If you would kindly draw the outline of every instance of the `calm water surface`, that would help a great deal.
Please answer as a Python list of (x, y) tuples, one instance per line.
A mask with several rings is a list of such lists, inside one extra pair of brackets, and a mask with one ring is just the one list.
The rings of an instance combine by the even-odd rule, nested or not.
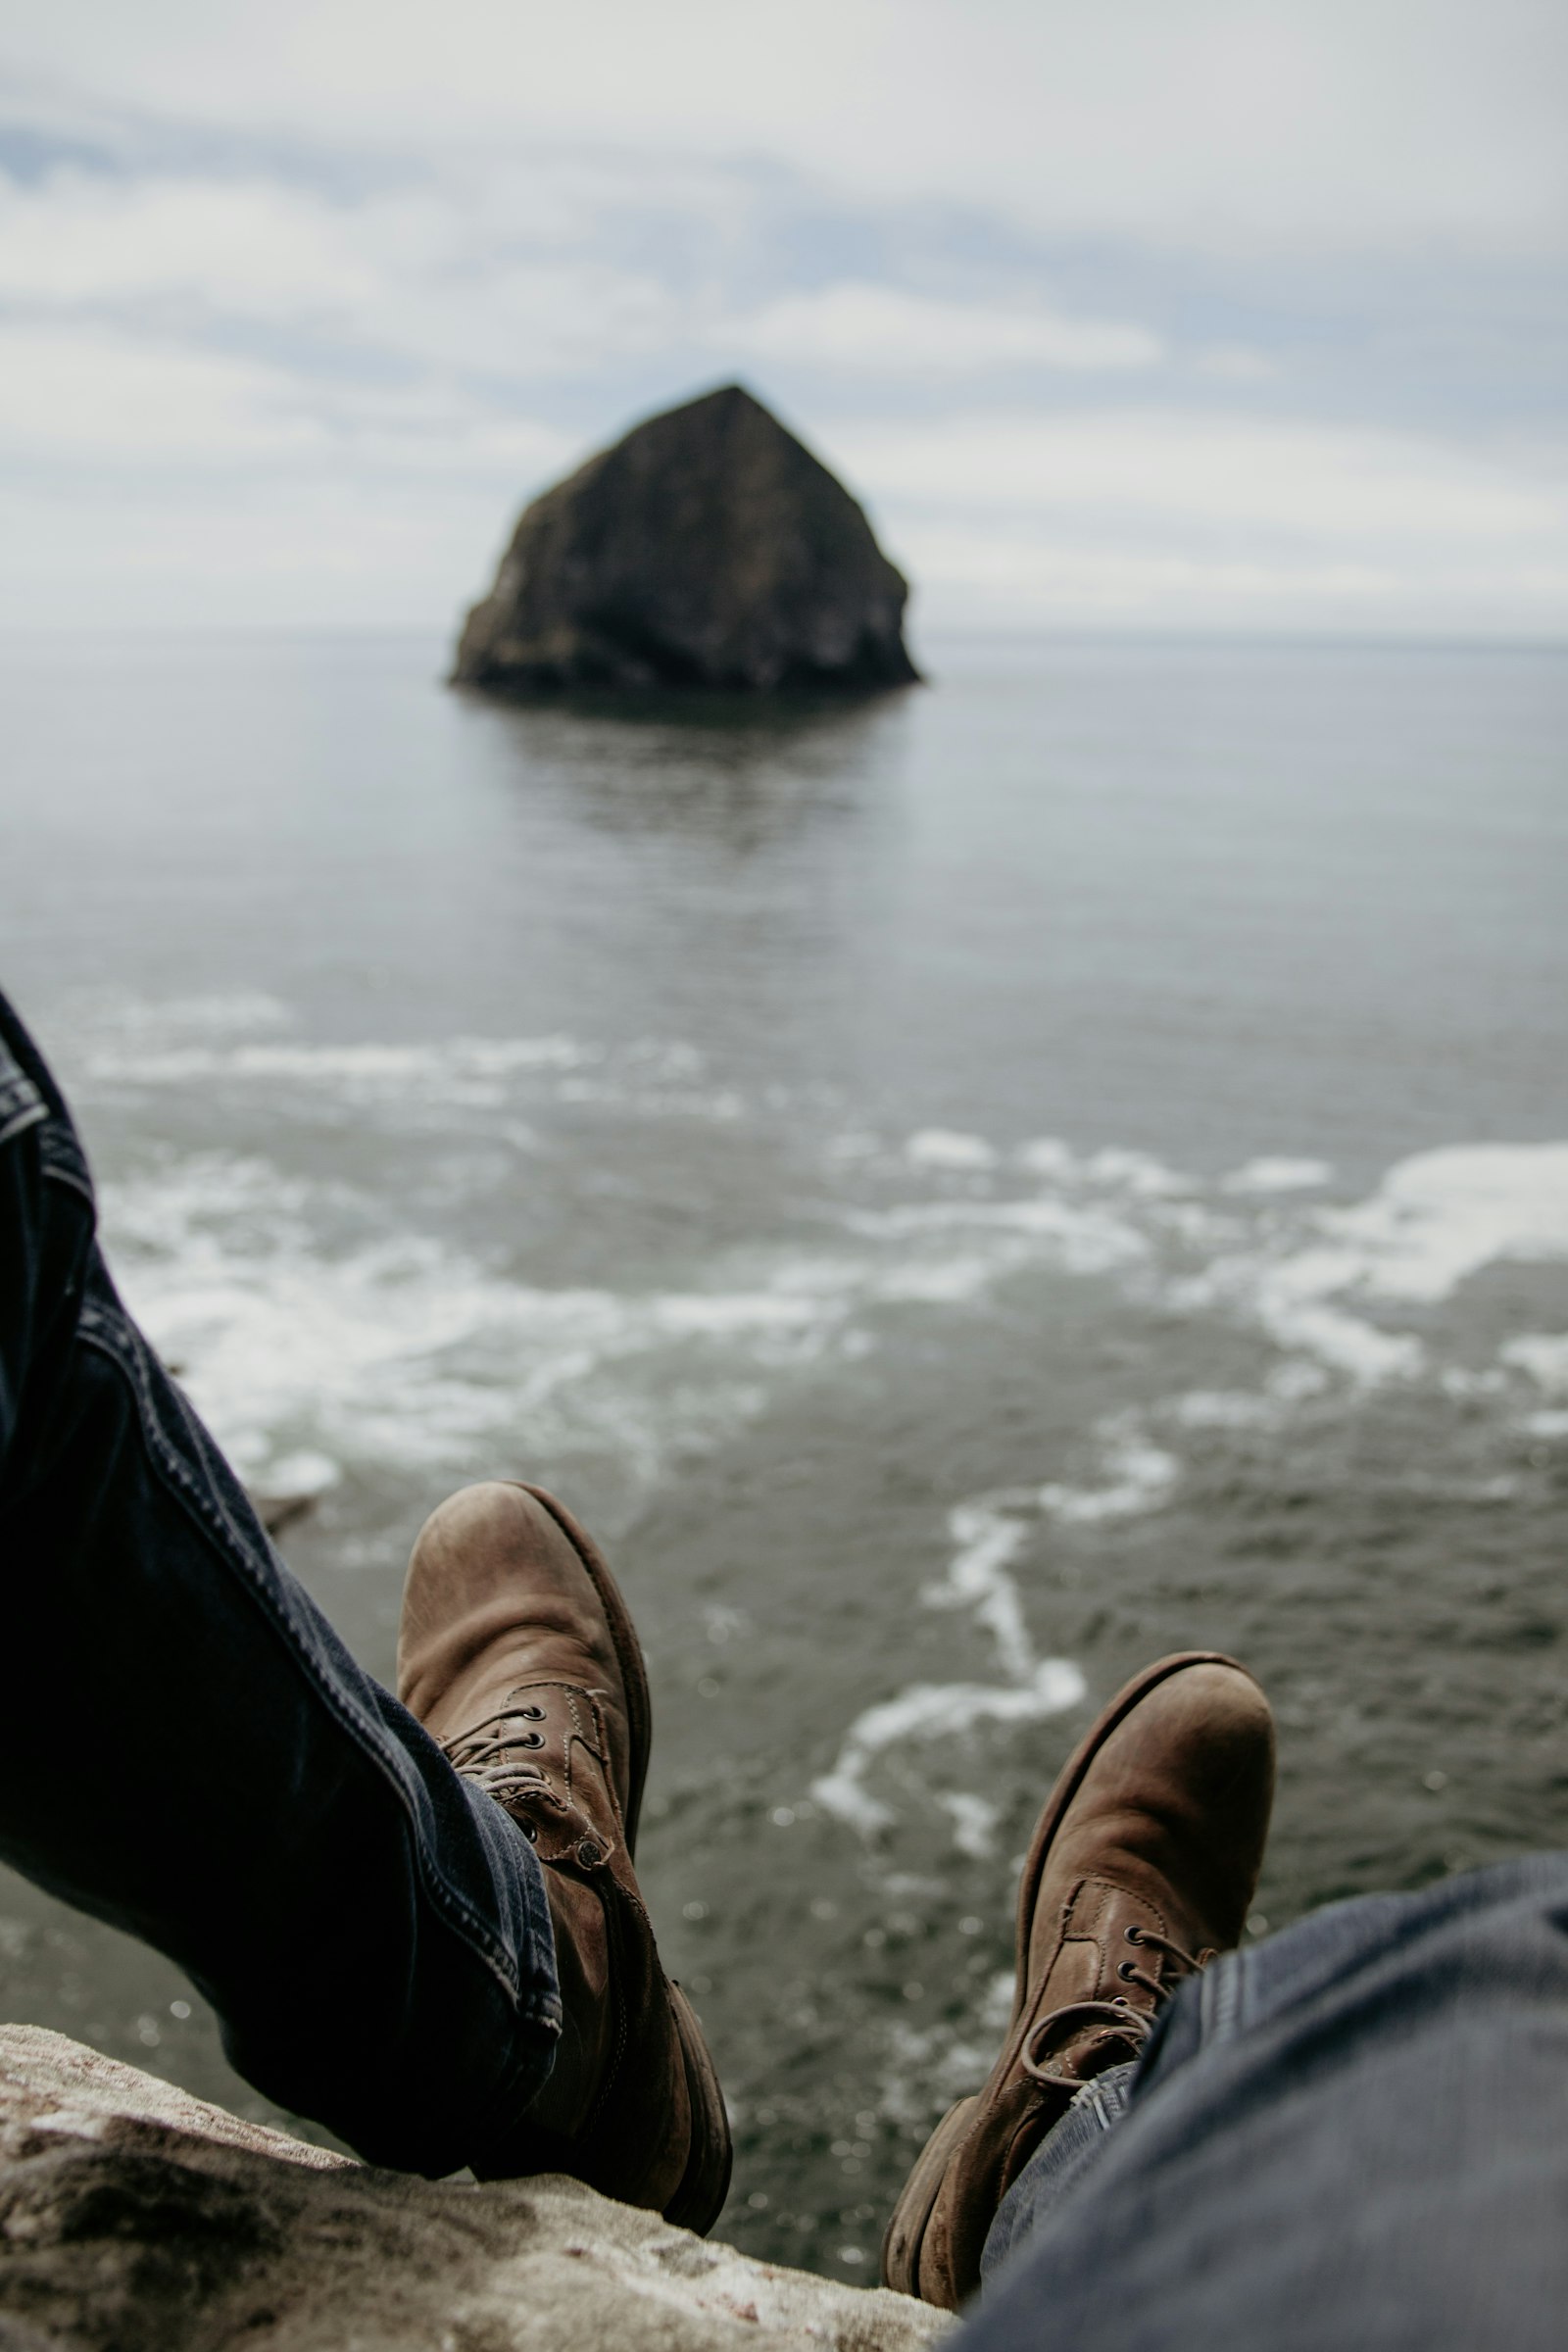
[[(974, 644), (931, 649), (938, 687), (854, 710), (510, 710), (442, 692), (433, 641), (10, 640), (0, 657), (0, 971), (70, 1085), (100, 1178), (111, 1256), (152, 1334), (258, 1489), (318, 1495), (283, 1548), (372, 1670), (388, 1674), (408, 1543), (443, 1492), (486, 1473), (546, 1481), (604, 1534), (646, 1635), (659, 1727), (641, 1863), (669, 1964), (697, 1992), (735, 2109), (739, 2164), (723, 2231), (755, 2250), (865, 2278), (892, 2195), (935, 2113), (983, 2075), (1008, 1994), (1010, 1877), (1044, 1788), (1089, 1714), (1130, 1670), (1171, 1646), (1223, 1644), (1254, 1665), (1282, 1719), (1282, 1793), (1256, 1932), (1318, 1902), (1563, 1839), (1568, 1804), (1563, 1541), (1568, 1463), (1568, 1104), (1564, 1101), (1567, 661), (1545, 652)], [(223, 2067), (212, 2020), (169, 1964), (0, 1875), (3, 2011), (63, 2030), (256, 2114), (268, 2112)]]

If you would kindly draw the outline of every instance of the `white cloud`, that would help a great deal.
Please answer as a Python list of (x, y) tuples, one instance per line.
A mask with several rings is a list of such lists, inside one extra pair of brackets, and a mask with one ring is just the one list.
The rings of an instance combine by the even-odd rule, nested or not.
[[(615, 267), (589, 250), (560, 253), (519, 247), (514, 219), (518, 193), (514, 174), (422, 175), (393, 190), (334, 199), (273, 179), (154, 175), (136, 179), (64, 170), (27, 188), (0, 181), (0, 298), (35, 311), (93, 310), (193, 329), (214, 321), (259, 321), (356, 349), (525, 379), (547, 376), (659, 347), (669, 335), (679, 308), (657, 278)], [(566, 204), (584, 201), (580, 178), (566, 172)]]
[(1239, 384), (1257, 384), (1274, 380), (1280, 372), (1278, 363), (1264, 352), (1246, 345), (1222, 345), (1208, 347), (1198, 352), (1194, 363), (1199, 373), (1213, 379)]
[(1062, 544), (1023, 535), (1004, 536), (973, 528), (912, 525), (901, 538), (900, 551), (922, 583), (916, 616), (923, 626), (1062, 626), (1198, 629), (1397, 625), (1407, 614), (1399, 596), (1411, 583), (1386, 567), (1296, 560), (1272, 563), (1160, 550), (1144, 545)]
[[(1415, 562), (1408, 551), (1328, 560), (1314, 549), (1262, 549), (1248, 555), (1158, 546), (1133, 532), (1108, 541), (1058, 540), (1046, 533), (1006, 535), (981, 527), (913, 522), (899, 530), (896, 552), (920, 584), (913, 614), (917, 630), (1101, 628), (1168, 631), (1517, 638), (1568, 633), (1568, 552), (1551, 566), (1478, 565), (1462, 548), (1436, 564)], [(927, 656), (933, 670), (941, 670), (940, 656)]]
[[(1568, 525), (1562, 452), (1506, 441), (1496, 420), (1545, 413), (1549, 339), (1529, 332), (1548, 275), (1536, 262), (1568, 219), (1551, 55), (1568, 23), (1533, 0), (1117, 0), (1095, 12), (1058, 0), (382, 0), (57, 1), (11, 24), (5, 41), (33, 87), (8, 114), (58, 139), (74, 123), (98, 142), (33, 179), (0, 180), (0, 468), (15, 617), (103, 618), (448, 620), (477, 589), (519, 501), (614, 429), (722, 372), (743, 371), (867, 498), (928, 618), (1560, 630), (1568, 624)], [(1514, 266), (1469, 279), (1473, 310), (1450, 306), (1443, 266), (1466, 255)]]
[(847, 421), (825, 441), (871, 501), (897, 558), (920, 586), (915, 611), (923, 624), (1063, 624), (1561, 635), (1568, 627), (1568, 453), (1548, 448), (1488, 455), (1424, 436), (1147, 409), (1054, 415), (968, 415), (936, 425)]
[(1558, 97), (1568, 69), (1568, 18), (1545, 0), (1120, 0), (1094, 10), (1069, 0), (764, 0), (740, 8), (730, 0), (585, 0), (569, 11), (546, 0), (245, 0), (220, 9), (196, 0), (51, 0), (51, 8), (14, 13), (6, 40), (14, 68), (48, 77), (59, 98), (74, 88), (217, 124), (431, 148), (590, 142), (697, 159), (752, 155), (782, 162), (882, 204), (926, 196), (996, 209), (1038, 229), (1226, 250), (1373, 250), (1440, 242), (1560, 251), (1568, 228), (1568, 157)]
[(155, 338), (141, 339), (101, 326), (34, 326), (0, 324), (0, 451), (15, 461), (50, 460), (94, 474), (119, 466), (192, 470), (265, 468), (263, 479), (312, 467), (478, 472), (508, 484), (542, 480), (577, 452), (572, 437), (439, 385), (320, 384), (248, 358)]
[(0, 479), (0, 535), (11, 557), (0, 575), (0, 627), (52, 628), (411, 626), (450, 635), (494, 569), (514, 500), (498, 481), (402, 476), (393, 496), (385, 478), (365, 472), (317, 472), (261, 480), (229, 475), (170, 488), (126, 487), (107, 501), (71, 486)]
[(326, 438), (318, 421), (301, 410), (298, 386), (289, 376), (248, 361), (174, 345), (138, 345), (107, 331), (0, 327), (0, 443), (11, 456), (65, 456), (77, 461), (202, 464), (286, 457), (320, 451)]
[(894, 419), (878, 426), (849, 420), (829, 437), (859, 482), (887, 504), (1069, 518), (1141, 516), (1150, 526), (1196, 525), (1205, 529), (1285, 532), (1312, 541), (1461, 541), (1497, 550), (1529, 541), (1561, 546), (1568, 523), (1562, 463), (1493, 458), (1420, 436), (1223, 414), (1139, 408), (1065, 414), (970, 413), (932, 423)]
[(131, 180), (67, 169), (29, 186), (0, 181), (0, 295), (57, 305), (146, 301), (158, 297), (196, 298), (238, 315), (291, 318), (362, 305), (373, 290), (374, 276), (344, 231), (342, 217), (311, 195), (271, 181), (151, 177)]
[(935, 299), (869, 282), (843, 281), (806, 293), (782, 296), (748, 318), (717, 323), (710, 331), (710, 341), (758, 360), (818, 367), (832, 371), (886, 375), (914, 369), (926, 378), (978, 375), (1016, 366), (1074, 371), (1119, 372), (1150, 368), (1164, 356), (1160, 339), (1137, 324), (1065, 317), (1043, 306), (1007, 307)]

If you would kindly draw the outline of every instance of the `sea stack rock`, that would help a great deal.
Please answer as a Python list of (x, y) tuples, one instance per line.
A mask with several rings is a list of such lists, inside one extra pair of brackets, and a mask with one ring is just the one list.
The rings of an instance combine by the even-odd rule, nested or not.
[(490, 594), (470, 612), (459, 646), (453, 682), (526, 693), (572, 688), (715, 688), (759, 694), (826, 687), (870, 690), (917, 681), (901, 634), (907, 583), (879, 549), (862, 510), (829, 471), (746, 390), (733, 384), (645, 421), (524, 510)]

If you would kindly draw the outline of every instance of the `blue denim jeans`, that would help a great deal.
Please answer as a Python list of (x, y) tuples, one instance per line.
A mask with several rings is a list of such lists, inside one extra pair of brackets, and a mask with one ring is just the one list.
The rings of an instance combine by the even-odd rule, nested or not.
[(1458, 1876), (1426, 1892), (1338, 1904), (1219, 1962), (1181, 1988), (1139, 2065), (1112, 2069), (1067, 2111), (1004, 2200), (986, 2246), (983, 2294), (954, 2352), (1326, 2352), (1331, 2347), (1558, 2352), (1568, 2338), (1568, 1856), (1551, 1854)]
[(10, 1006), (0, 997), (0, 1599), (8, 1668), (0, 1727), (0, 1856), (41, 1886), (169, 1953), (216, 2007), (234, 2067), (274, 2101), (325, 2124), (371, 2161), (438, 2177), (498, 2149), (548, 2076), (562, 2021), (543, 1873), (529, 1844), (495, 1803), (461, 1779), (413, 1716), (361, 1670), (276, 1554), (222, 1454), (123, 1309), (98, 1250), (89, 1172), (60, 1093)]

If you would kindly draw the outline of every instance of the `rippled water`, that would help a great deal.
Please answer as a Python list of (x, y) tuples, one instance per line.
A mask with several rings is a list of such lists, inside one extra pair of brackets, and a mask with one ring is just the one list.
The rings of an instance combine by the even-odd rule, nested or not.
[[(255, 1486), (318, 1495), (283, 1546), (370, 1667), (389, 1671), (403, 1560), (422, 1513), (453, 1484), (491, 1472), (549, 1482), (605, 1534), (650, 1649), (659, 1736), (641, 1864), (669, 1963), (697, 1992), (734, 2103), (740, 2161), (724, 2231), (755, 2249), (864, 2278), (891, 2199), (935, 2111), (984, 2073), (1007, 1993), (1009, 1878), (1046, 1784), (1086, 1718), (1128, 1671), (1172, 1645), (1227, 1645), (1261, 1673), (1282, 1718), (1282, 1795), (1257, 1928), (1343, 1892), (1398, 1886), (1563, 1837), (1568, 1795), (1562, 1565), (1568, 1437), (1568, 1107), (1563, 1099), (1566, 662), (1544, 652), (981, 645), (931, 648), (939, 687), (857, 710), (509, 710), (441, 692), (438, 646), (404, 640), (11, 641), (0, 673), (9, 753), (0, 798), (4, 976), (72, 1087), (102, 1185), (110, 1250), (132, 1301)], [(222, 2067), (212, 2023), (166, 1963), (0, 1877), (3, 2005), (261, 2113)]]

